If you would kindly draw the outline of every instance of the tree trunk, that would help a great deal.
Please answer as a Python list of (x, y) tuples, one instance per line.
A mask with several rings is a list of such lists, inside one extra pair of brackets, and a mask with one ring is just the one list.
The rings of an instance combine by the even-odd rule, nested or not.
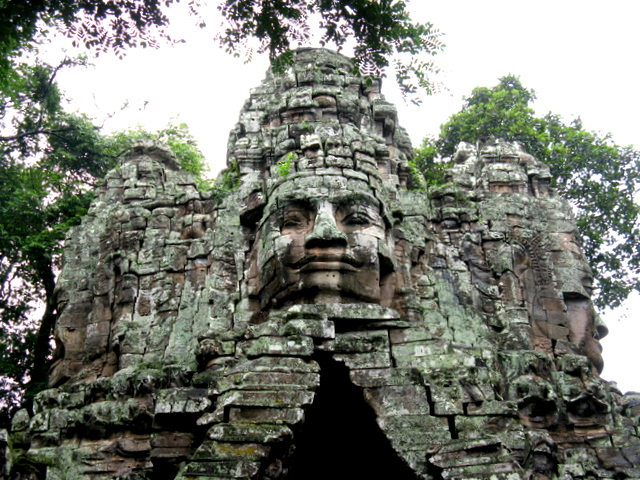
[(30, 378), (25, 390), (25, 407), (32, 411), (33, 407), (33, 399), (36, 394), (47, 386), (47, 377), (51, 351), (51, 339), (57, 318), (56, 308), (54, 295), (55, 281), (55, 277), (50, 256), (46, 252), (42, 251), (37, 253), (37, 258), (34, 262), (37, 266), (38, 276), (44, 288), (45, 294), (45, 309), (33, 345), (33, 362), (30, 374)]

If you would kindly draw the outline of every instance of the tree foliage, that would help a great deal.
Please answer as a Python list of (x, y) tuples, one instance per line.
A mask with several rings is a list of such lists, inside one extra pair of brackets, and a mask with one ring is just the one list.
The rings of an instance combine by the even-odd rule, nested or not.
[[(434, 84), (429, 76), (438, 70), (429, 58), (442, 49), (439, 32), (432, 25), (412, 22), (403, 0), (223, 0), (218, 8), (223, 20), (222, 32), (216, 36), (221, 46), (231, 53), (251, 55), (251, 39), (258, 40), (258, 52), (267, 52), (277, 68), (291, 61), (291, 46), (308, 46), (314, 37), (313, 27), (317, 25), (322, 32), (320, 41), (322, 45), (334, 45), (339, 49), (353, 39), (356, 65), (364, 74), (380, 75), (389, 64), (394, 66), (398, 83), (406, 94), (415, 95), (421, 87), (430, 93)], [(0, 83), (11, 75), (10, 59), (52, 29), (64, 33), (74, 40), (74, 44), (95, 52), (112, 51), (121, 56), (125, 54), (127, 48), (139, 46), (157, 46), (160, 41), (174, 41), (169, 34), (170, 19), (167, 7), (181, 0), (22, 0), (0, 2)], [(203, 14), (206, 10), (206, 3), (199, 0), (183, 0), (188, 6), (197, 26), (204, 26)]]
[(433, 84), (429, 76), (437, 70), (432, 61), (425, 60), (435, 54), (443, 48), (438, 31), (431, 24), (412, 23), (404, 1), (398, 0), (225, 0), (219, 9), (226, 23), (224, 32), (218, 37), (222, 45), (230, 52), (237, 53), (240, 46), (247, 52), (250, 39), (255, 38), (259, 43), (258, 52), (268, 52), (276, 67), (281, 67), (290, 61), (290, 49), (293, 44), (308, 45), (314, 34), (310, 26), (317, 22), (322, 33), (320, 41), (322, 45), (334, 45), (339, 49), (350, 41), (354, 42), (354, 54), (358, 70), (364, 73), (379, 76), (389, 64), (392, 57), (398, 83), (405, 93), (413, 95), (421, 88), (431, 91)]
[(89, 199), (88, 186), (91, 180), (104, 174), (105, 170), (115, 160), (104, 155), (102, 141), (94, 126), (83, 116), (66, 114), (61, 107), (62, 96), (55, 83), (56, 72), (64, 65), (54, 68), (43, 64), (23, 65), (17, 67), (11, 82), (6, 82), (0, 92), (1, 133), (0, 140), (0, 265), (0, 332), (5, 340), (0, 350), (1, 400), (10, 405), (19, 400), (24, 388), (29, 392), (36, 391), (45, 379), (45, 365), (49, 350), (49, 340), (55, 321), (53, 298), (56, 262), (61, 241), (69, 227), (78, 222), (87, 207)]
[(640, 153), (631, 146), (625, 147), (616, 144), (609, 134), (602, 135), (585, 130), (579, 118), (565, 124), (558, 115), (551, 113), (538, 117), (530, 105), (536, 98), (534, 91), (524, 87), (516, 76), (509, 75), (500, 79), (498, 85), (492, 88), (480, 87), (473, 90), (471, 96), (466, 98), (462, 109), (441, 126), (439, 139), (424, 142), (417, 156), (418, 167), (427, 172), (431, 167), (442, 168), (443, 162), (436, 157), (451, 158), (459, 141), (475, 143), (485, 138), (493, 137), (521, 143), (526, 150), (548, 165), (557, 191), (571, 202), (575, 210), (585, 252), (593, 270), (599, 290), (595, 303), (608, 307), (618, 306), (633, 291), (640, 291), (640, 253), (638, 216), (640, 209), (637, 201), (640, 173)]
[[(97, 51), (114, 51), (121, 56), (128, 47), (156, 45), (160, 39), (171, 40), (167, 32), (169, 21), (165, 11), (173, 0), (28, 0), (12, 1), (0, 1), (0, 82), (11, 75), (11, 59), (33, 45), (34, 38), (41, 38), (51, 29), (62, 32), (73, 38), (76, 44)], [(188, 1), (194, 12), (200, 5), (194, 1)]]

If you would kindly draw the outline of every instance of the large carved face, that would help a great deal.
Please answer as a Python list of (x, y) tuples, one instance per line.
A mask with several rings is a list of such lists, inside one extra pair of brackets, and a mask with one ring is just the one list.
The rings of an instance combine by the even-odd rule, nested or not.
[(261, 305), (269, 304), (277, 306), (304, 303), (381, 303), (381, 279), (393, 269), (390, 257), (390, 241), (383, 214), (383, 206), (366, 183), (354, 180), (347, 182), (347, 188), (334, 189), (322, 188), (304, 189), (292, 182), (287, 182), (276, 189), (270, 198), (258, 235), (258, 262)]

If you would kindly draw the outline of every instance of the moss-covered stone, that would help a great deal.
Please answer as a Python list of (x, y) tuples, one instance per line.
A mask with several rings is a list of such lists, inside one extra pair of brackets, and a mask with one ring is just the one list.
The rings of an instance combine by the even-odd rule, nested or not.
[[(550, 170), (515, 144), (493, 139), (460, 146), (444, 184), (427, 189), (410, 190), (411, 145), (394, 108), (380, 94), (379, 85), (354, 74), (351, 60), (324, 49), (301, 49), (283, 73), (269, 72), (261, 85), (252, 91), (228, 140), (228, 168), (214, 193), (198, 191), (198, 182), (163, 148), (141, 144), (107, 176), (81, 225), (70, 231), (57, 290), (56, 352), (49, 387), (34, 398), (34, 412), (17, 412), (8, 440), (0, 439), (8, 467), (0, 475), (10, 479), (31, 478), (93, 480), (190, 479), (270, 479), (294, 477), (299, 458), (313, 468), (337, 458), (394, 466), (393, 478), (517, 480), (544, 479), (640, 478), (639, 397), (635, 394), (623, 395), (598, 376), (603, 366), (598, 340), (607, 333), (590, 300), (592, 276), (582, 252), (570, 206), (548, 189)], [(357, 478), (356, 469), (336, 466), (332, 479)]]

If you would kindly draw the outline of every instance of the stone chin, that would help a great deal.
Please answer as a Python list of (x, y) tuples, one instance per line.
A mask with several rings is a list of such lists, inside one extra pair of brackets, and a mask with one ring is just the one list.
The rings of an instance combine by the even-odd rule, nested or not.
[(289, 285), (277, 294), (273, 299), (274, 306), (287, 306), (297, 304), (361, 303), (380, 303), (380, 291), (378, 274), (372, 272), (352, 271), (337, 265), (310, 265), (310, 270), (298, 272), (298, 281)]

